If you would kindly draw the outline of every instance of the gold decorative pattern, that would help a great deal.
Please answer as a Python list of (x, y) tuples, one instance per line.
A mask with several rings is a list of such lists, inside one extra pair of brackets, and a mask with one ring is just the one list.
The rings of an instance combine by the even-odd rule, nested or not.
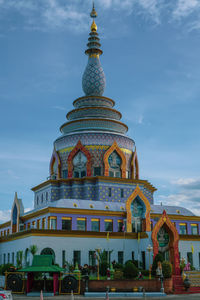
[(133, 153), (133, 157), (131, 163), (131, 173), (132, 173), (131, 175), (132, 179), (139, 179), (139, 166), (137, 154), (136, 149), (135, 147), (135, 152)]
[(151, 231), (150, 216), (151, 207), (149, 202), (147, 198), (144, 195), (141, 190), (139, 186), (137, 185), (135, 189), (131, 195), (129, 197), (126, 202), (127, 220), (127, 232), (132, 232), (132, 219), (131, 204), (134, 199), (138, 196), (144, 203), (146, 208), (145, 219), (145, 223), (146, 231), (149, 232)]
[[(111, 146), (103, 145), (86, 145), (85, 148), (89, 150), (106, 150)], [(60, 150), (59, 149), (59, 153), (63, 153), (72, 151), (74, 147), (72, 146), (70, 147), (64, 148)], [(120, 148), (121, 152), (122, 150), (123, 152), (128, 154), (132, 154), (132, 151), (128, 149), (124, 148)]]
[(113, 151), (116, 151), (121, 158), (122, 160), (121, 166), (122, 178), (126, 178), (126, 158), (124, 154), (119, 147), (116, 141), (114, 141), (114, 142), (110, 148), (108, 149), (104, 155), (104, 176), (109, 176), (109, 164), (108, 159), (110, 155)]

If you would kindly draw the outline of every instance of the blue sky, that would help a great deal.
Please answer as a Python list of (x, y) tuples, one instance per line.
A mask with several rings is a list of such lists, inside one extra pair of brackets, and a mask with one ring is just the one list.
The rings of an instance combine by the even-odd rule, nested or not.
[[(135, 140), (139, 159), (141, 179), (148, 179), (158, 190), (155, 194), (155, 203), (183, 206), (190, 209), (196, 214), (200, 214), (200, 129), (200, 58), (200, 0), (96, 0), (95, 3), (98, 14), (97, 23), (103, 51), (101, 62), (106, 75), (107, 85), (104, 95), (114, 99), (116, 103), (116, 108), (122, 112), (124, 121), (129, 127), (128, 135)], [(86, 0), (0, 0), (0, 102), (1, 106), (0, 129), (0, 223), (9, 219), (15, 190), (22, 199), (26, 209), (33, 208), (33, 192), (29, 189), (45, 180), (48, 175), (49, 163), (53, 147), (53, 141), (60, 135), (59, 128), (65, 121), (65, 115), (72, 107), (73, 100), (83, 95), (81, 84), (82, 75), (88, 59), (84, 54), (91, 22), (89, 16), (92, 1)]]

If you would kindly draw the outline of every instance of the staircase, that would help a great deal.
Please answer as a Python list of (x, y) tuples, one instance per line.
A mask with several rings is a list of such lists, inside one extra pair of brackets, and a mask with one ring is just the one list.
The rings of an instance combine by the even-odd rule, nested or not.
[(190, 282), (190, 287), (186, 292), (186, 290), (183, 283), (182, 277), (179, 275), (173, 275), (173, 284), (174, 294), (185, 294), (200, 293), (200, 272), (198, 271), (188, 271), (186, 272), (185, 272), (189, 278)]

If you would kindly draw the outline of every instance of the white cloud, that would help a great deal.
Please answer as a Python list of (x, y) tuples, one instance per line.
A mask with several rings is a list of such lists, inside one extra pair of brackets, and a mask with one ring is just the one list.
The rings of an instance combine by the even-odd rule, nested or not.
[(183, 17), (186, 17), (192, 13), (197, 11), (198, 8), (200, 8), (200, 4), (199, 0), (178, 0), (177, 4), (173, 12), (173, 17), (179, 19)]
[(0, 223), (3, 223), (9, 221), (11, 216), (11, 210), (0, 210)]
[(200, 179), (198, 178), (179, 178), (178, 180), (172, 181), (172, 184), (174, 184), (179, 186), (183, 188), (183, 189), (187, 189), (200, 190)]

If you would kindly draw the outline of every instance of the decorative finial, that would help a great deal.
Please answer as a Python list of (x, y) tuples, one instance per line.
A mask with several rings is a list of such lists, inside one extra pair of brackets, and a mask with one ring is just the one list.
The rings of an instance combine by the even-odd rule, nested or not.
[(94, 32), (92, 31), (97, 31), (97, 26), (94, 20), (93, 21), (93, 22), (91, 26), (91, 31)]
[(105, 76), (102, 68), (100, 62), (99, 57), (103, 52), (100, 48), (101, 46), (97, 31), (97, 26), (94, 20), (97, 16), (97, 14), (94, 5), (94, 1), (93, 3), (93, 7), (91, 12), (90, 15), (93, 20), (91, 27), (91, 31), (89, 35), (87, 47), (88, 47), (86, 51), (85, 52), (88, 56), (88, 63), (82, 78), (82, 87), (85, 94), (85, 95), (90, 96), (100, 96), (103, 94), (105, 87)]
[(92, 10), (90, 14), (91, 18), (96, 18), (97, 17), (97, 13), (94, 6), (94, 0), (93, 2), (93, 6)]

